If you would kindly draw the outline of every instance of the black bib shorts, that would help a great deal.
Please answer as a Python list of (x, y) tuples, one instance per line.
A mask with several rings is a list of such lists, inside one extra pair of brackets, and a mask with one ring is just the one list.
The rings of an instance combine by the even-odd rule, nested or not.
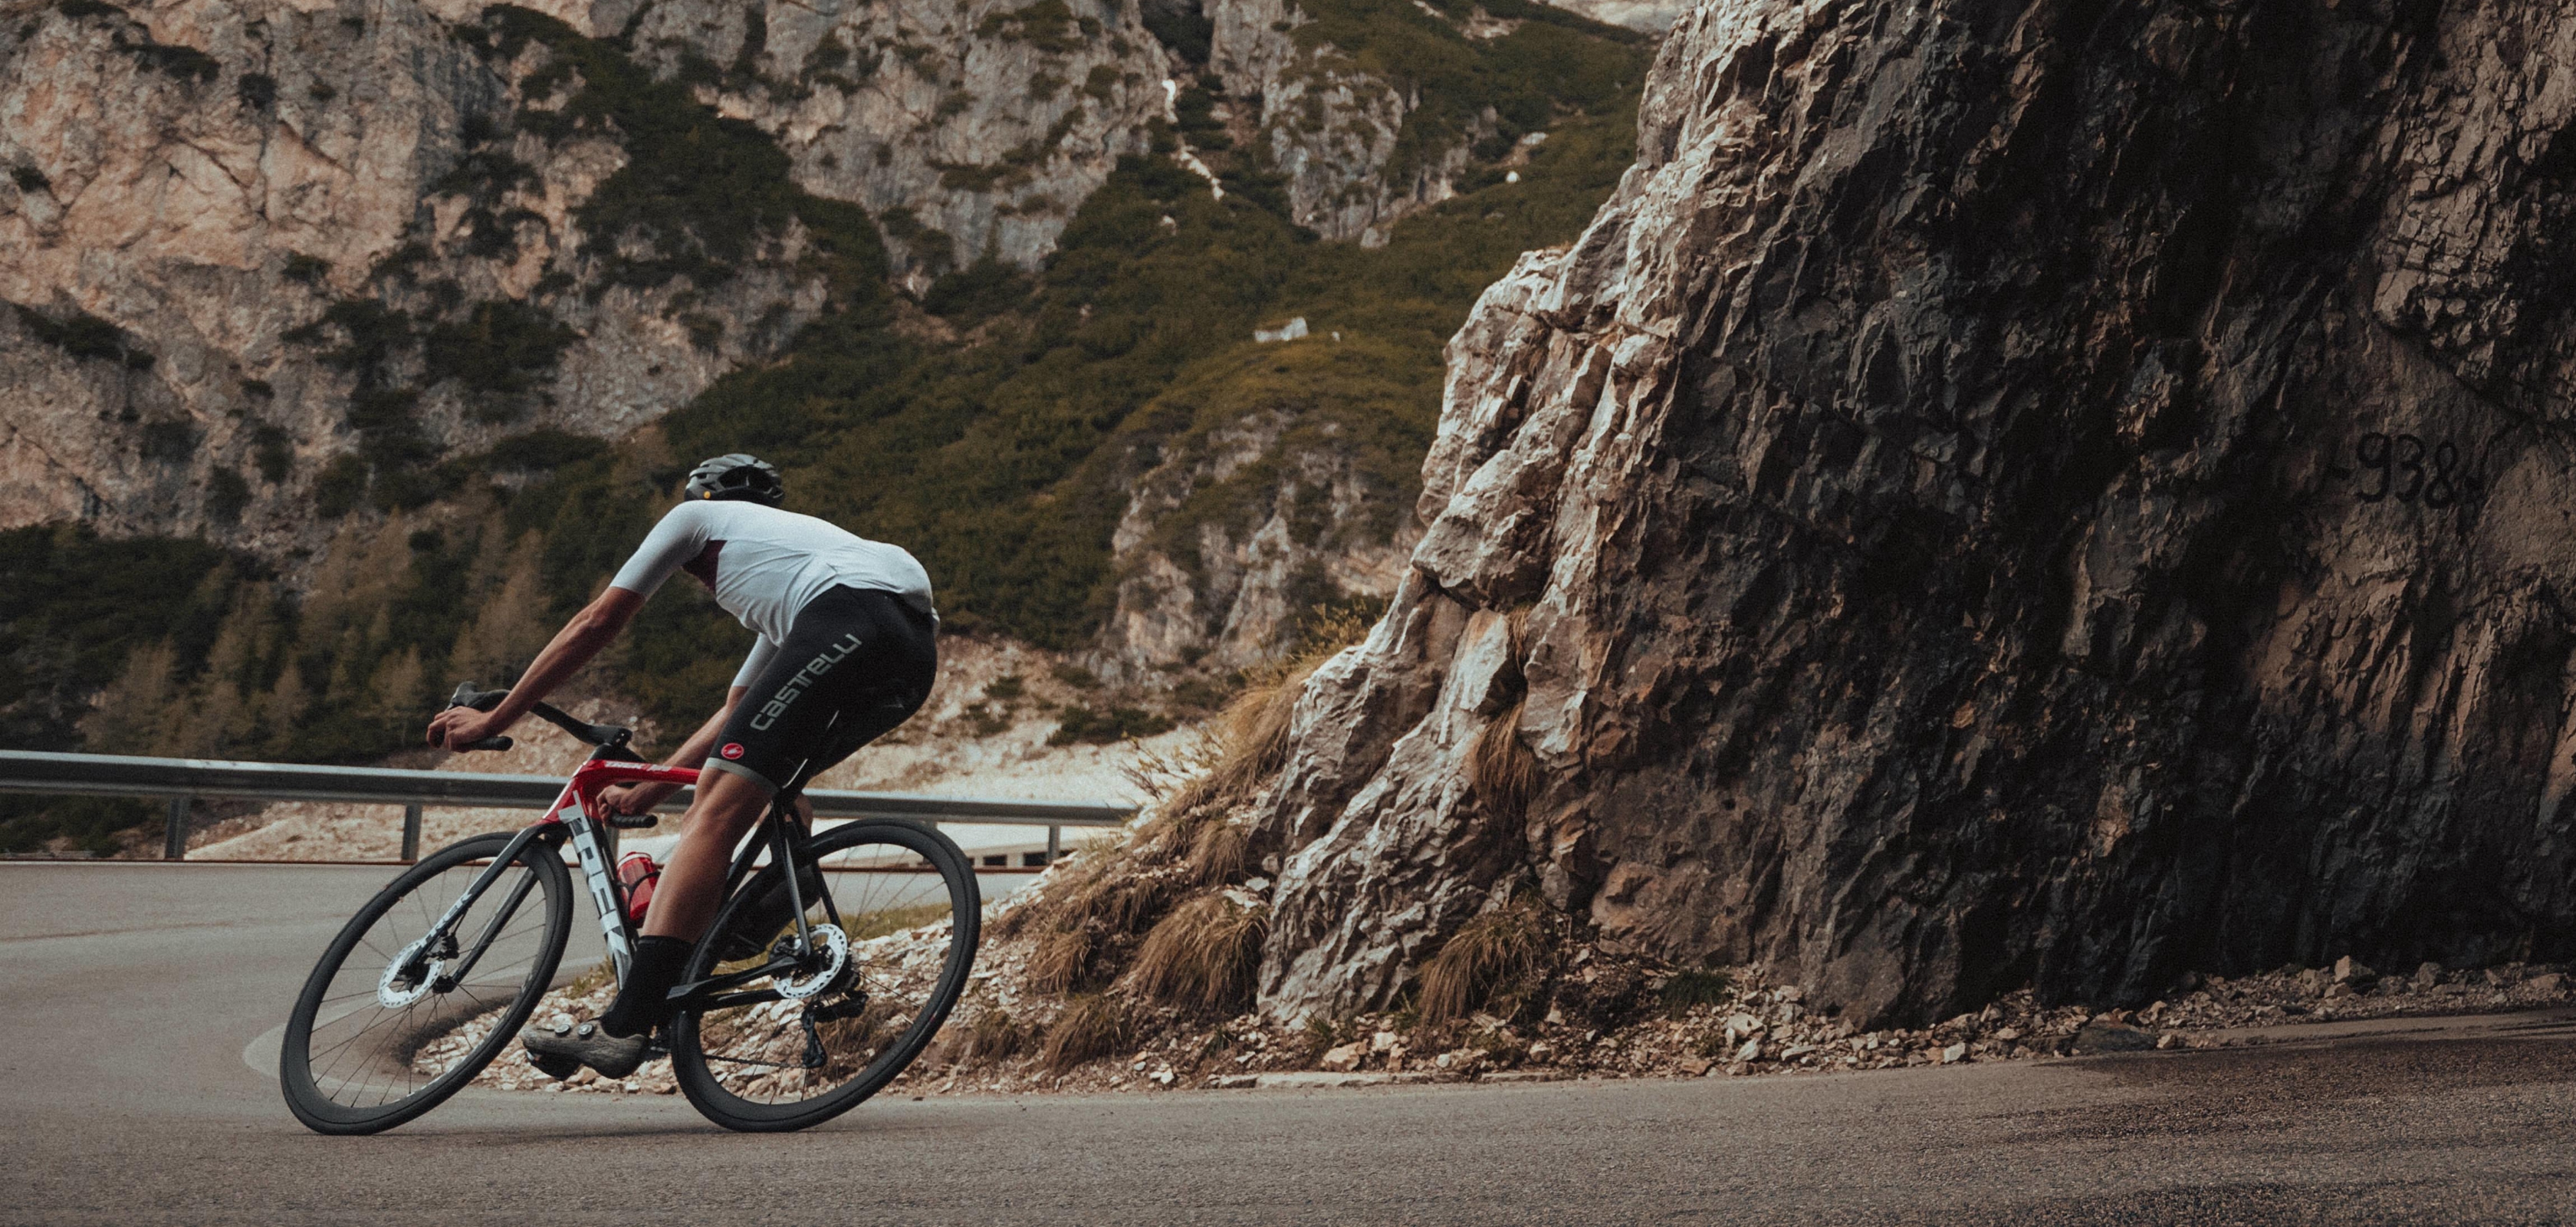
[(905, 721), (926, 702), (936, 673), (935, 620), (887, 591), (840, 586), (825, 591), (802, 608), (775, 656), (754, 676), (703, 767), (745, 776), (775, 793), (799, 793), (813, 777)]

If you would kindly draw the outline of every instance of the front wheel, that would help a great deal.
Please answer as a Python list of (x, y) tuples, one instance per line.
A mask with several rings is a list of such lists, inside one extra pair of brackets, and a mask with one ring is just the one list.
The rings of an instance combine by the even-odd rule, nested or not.
[[(858, 1105), (900, 1074), (921, 1052), (958, 1002), (981, 935), (980, 896), (972, 868), (953, 842), (932, 830), (895, 820), (849, 822), (804, 841), (795, 859), (807, 867), (798, 881), (815, 941), (795, 974), (741, 985), (742, 993), (771, 999), (682, 1012), (670, 1026), (673, 1067), (679, 1087), (709, 1120), (739, 1131), (788, 1131), (816, 1125)], [(796, 947), (796, 930), (779, 868), (765, 867), (730, 897), (688, 964), (687, 982), (756, 967)]]
[[(513, 1039), (546, 990), (567, 942), (572, 911), (570, 880), (554, 844), (532, 839), (495, 870), (489, 868), (513, 837), (495, 834), (461, 841), (423, 859), (370, 900), (342, 930), (316, 965), (289, 1016), (280, 1060), (280, 1087), (297, 1120), (324, 1134), (369, 1134), (395, 1127), (436, 1107), (474, 1077)], [(450, 1033), (497, 1009), (500, 1018), (484, 1033)], [(484, 887), (444, 926), (437, 924), (479, 881)]]

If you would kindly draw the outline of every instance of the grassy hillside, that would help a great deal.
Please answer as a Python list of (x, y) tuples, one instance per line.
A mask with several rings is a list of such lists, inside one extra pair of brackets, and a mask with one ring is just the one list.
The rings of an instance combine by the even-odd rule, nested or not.
[[(1419, 122), (1436, 127), (1503, 115), (1457, 198), (1402, 223), (1382, 250), (1319, 242), (1284, 218), (1262, 151), (1189, 136), (1232, 187), (1222, 200), (1170, 158), (1176, 135), (1158, 132), (1158, 154), (1128, 159), (1080, 211), (1045, 269), (1031, 277), (987, 264), (951, 274), (914, 305), (896, 301), (869, 218), (795, 188), (764, 138), (636, 72), (619, 47), (515, 11), (486, 20), (496, 54), (533, 39), (552, 47), (586, 84), (568, 114), (608, 116), (623, 130), (661, 133), (670, 147), (610, 181), (583, 213), (586, 227), (648, 238), (655, 257), (622, 260), (620, 276), (716, 278), (739, 253), (716, 233), (804, 234), (832, 301), (775, 362), (729, 374), (659, 425), (611, 445), (535, 432), (477, 456), (437, 456), (400, 417), (405, 396), (406, 346), (470, 374), (486, 329), (444, 336), (339, 307), (307, 339), (340, 348), (358, 385), (351, 421), (363, 443), (330, 507), (341, 527), (299, 592), (258, 564), (191, 541), (103, 541), (68, 526), (0, 533), (0, 647), (17, 667), (14, 689), (0, 692), (4, 744), (362, 762), (406, 744), (454, 681), (505, 682), (632, 549), (698, 456), (748, 449), (785, 467), (794, 507), (914, 550), (929, 568), (951, 629), (989, 628), (1053, 647), (1079, 647), (1096, 632), (1114, 581), (1109, 541), (1132, 479), (1162, 456), (1249, 414), (1284, 409), (1298, 422), (1281, 447), (1338, 449), (1382, 494), (1368, 524), (1338, 527), (1384, 537), (1410, 505), (1438, 410), (1442, 346), (1478, 293), (1526, 249), (1571, 240), (1627, 165), (1644, 48), (1586, 23), (1533, 21), (1505, 38), (1471, 42), (1402, 1), (1332, 0), (1357, 55), (1421, 68)], [(601, 677), (672, 731), (690, 726), (716, 701), (749, 637), (684, 581), (657, 596)], [(0, 810), (0, 849), (63, 835), (97, 841), (136, 817), (111, 807)], [(1189, 500), (1165, 531), (1240, 512), (1265, 477), (1258, 464)], [(1256, 347), (1252, 329), (1304, 315), (1315, 339)], [(1510, 183), (1498, 164), (1524, 130), (1550, 133)], [(897, 319), (926, 311), (966, 339), (942, 344)], [(732, 176), (722, 195), (685, 187), (702, 162)], [(1206, 110), (1205, 82), (1183, 108), (1185, 129)]]

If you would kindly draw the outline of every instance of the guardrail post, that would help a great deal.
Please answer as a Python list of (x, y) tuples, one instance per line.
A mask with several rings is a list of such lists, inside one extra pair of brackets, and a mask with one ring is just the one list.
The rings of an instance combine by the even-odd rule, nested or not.
[(419, 801), (405, 803), (400, 859), (406, 862), (416, 862), (419, 858), (419, 851), (423, 822), (423, 806)]
[(1059, 858), (1061, 847), (1061, 826), (1051, 825), (1046, 829), (1048, 834), (1045, 861), (1049, 866)]
[(173, 796), (168, 799), (164, 855), (165, 860), (183, 860), (186, 852), (187, 830), (190, 811), (190, 798), (183, 796)]

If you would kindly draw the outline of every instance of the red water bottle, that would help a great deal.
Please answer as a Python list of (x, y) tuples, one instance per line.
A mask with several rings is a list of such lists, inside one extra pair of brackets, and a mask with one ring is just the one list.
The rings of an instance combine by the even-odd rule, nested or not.
[(648, 853), (639, 850), (627, 853), (618, 861), (616, 877), (625, 893), (627, 914), (632, 925), (640, 928), (644, 921), (661, 869)]

